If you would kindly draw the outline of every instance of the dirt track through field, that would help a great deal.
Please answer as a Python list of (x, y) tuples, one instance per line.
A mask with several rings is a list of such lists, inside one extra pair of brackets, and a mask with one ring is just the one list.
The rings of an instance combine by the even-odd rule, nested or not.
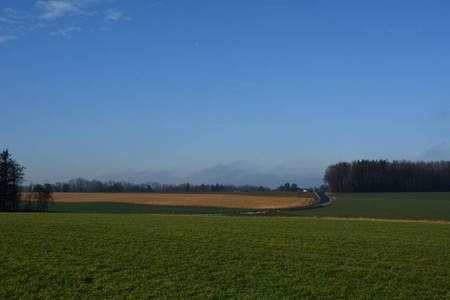
[(314, 198), (300, 197), (297, 196), (289, 197), (263, 196), (235, 194), (161, 194), (153, 193), (143, 194), (121, 193), (53, 193), (54, 202), (110, 202), (129, 203), (151, 205), (193, 206), (223, 207), (234, 208), (264, 209), (277, 208), (282, 208), (298, 206), (305, 206), (315, 202)]

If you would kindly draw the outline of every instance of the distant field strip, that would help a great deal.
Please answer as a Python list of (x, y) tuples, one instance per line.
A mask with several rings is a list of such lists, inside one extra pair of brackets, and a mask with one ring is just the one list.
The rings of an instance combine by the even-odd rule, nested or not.
[(297, 196), (282, 196), (284, 197), (251, 195), (233, 194), (160, 194), (153, 193), (143, 194), (119, 193), (54, 193), (53, 197), (56, 203), (67, 203), (74, 202), (78, 203), (93, 202), (126, 203), (150, 205), (179, 206), (201, 206), (214, 207), (237, 208), (260, 209), (282, 208), (300, 206), (305, 206), (314, 203), (315, 199), (311, 196), (307, 195)]
[(419, 220), (450, 221), (450, 192), (430, 192), (428, 193), (382, 193), (338, 194), (332, 195), (337, 198), (337, 202), (333, 205), (322, 209), (290, 212), (288, 214), (304, 216), (325, 217), (353, 218), (386, 219)]

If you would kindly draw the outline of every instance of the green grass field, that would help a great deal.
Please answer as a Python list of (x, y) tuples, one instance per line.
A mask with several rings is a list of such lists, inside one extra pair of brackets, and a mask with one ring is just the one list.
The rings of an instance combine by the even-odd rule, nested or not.
[(372, 193), (350, 194), (335, 194), (338, 200), (335, 204), (325, 208), (303, 211), (290, 212), (289, 214), (304, 216), (331, 217), (373, 218), (394, 219), (431, 220), (443, 220), (450, 221), (450, 193)]
[(173, 206), (151, 205), (147, 205), (127, 203), (84, 202), (83, 202), (78, 203), (57, 203), (54, 205), (49, 205), (49, 212), (80, 213), (98, 213), (121, 214), (200, 214), (207, 213), (230, 212), (235, 212), (249, 209), (227, 208), (192, 206)]
[(252, 299), (291, 299), (295, 298), (336, 299), (449, 299), (450, 239), (450, 224), (286, 218), (261, 218), (233, 217), (102, 214), (70, 214), (2, 213), (0, 217), (0, 299), (37, 299), (174, 298), (220, 299), (227, 298)]

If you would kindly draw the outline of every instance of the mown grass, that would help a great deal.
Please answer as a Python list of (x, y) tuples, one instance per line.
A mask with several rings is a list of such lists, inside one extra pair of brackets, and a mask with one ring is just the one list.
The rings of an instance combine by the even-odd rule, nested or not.
[(54, 214), (16, 213), (12, 214), (0, 214), (0, 266), (0, 299), (30, 298), (65, 299), (145, 298), (250, 299), (297, 299), (301, 298), (330, 299), (434, 299), (450, 297), (448, 286), (450, 263), (449, 242), (450, 224), (407, 223), (289, 218), (201, 217), (181, 216), (82, 214)]
[(330, 206), (319, 209), (301, 211), (289, 212), (290, 215), (327, 217), (368, 218), (400, 219), (423, 220), (441, 220), (450, 221), (450, 193), (438, 192), (434, 193), (372, 193), (350, 194), (333, 194), (337, 199), (336, 203)]

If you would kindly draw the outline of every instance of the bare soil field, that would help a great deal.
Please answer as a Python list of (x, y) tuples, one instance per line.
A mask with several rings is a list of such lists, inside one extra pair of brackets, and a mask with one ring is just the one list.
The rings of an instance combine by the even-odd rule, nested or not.
[[(280, 197), (263, 195), (221, 194), (192, 194), (188, 193), (182, 194), (171, 194), (145, 193), (141, 194), (127, 193), (54, 193), (53, 197), (56, 203), (61, 202), (108, 202), (129, 203), (151, 205), (193, 206), (223, 207), (234, 208), (264, 209), (275, 208), (282, 208), (300, 206), (305, 206), (313, 203), (316, 201), (311, 194), (300, 194), (289, 196), (284, 195)], [(27, 197), (25, 192), (24, 198)]]

